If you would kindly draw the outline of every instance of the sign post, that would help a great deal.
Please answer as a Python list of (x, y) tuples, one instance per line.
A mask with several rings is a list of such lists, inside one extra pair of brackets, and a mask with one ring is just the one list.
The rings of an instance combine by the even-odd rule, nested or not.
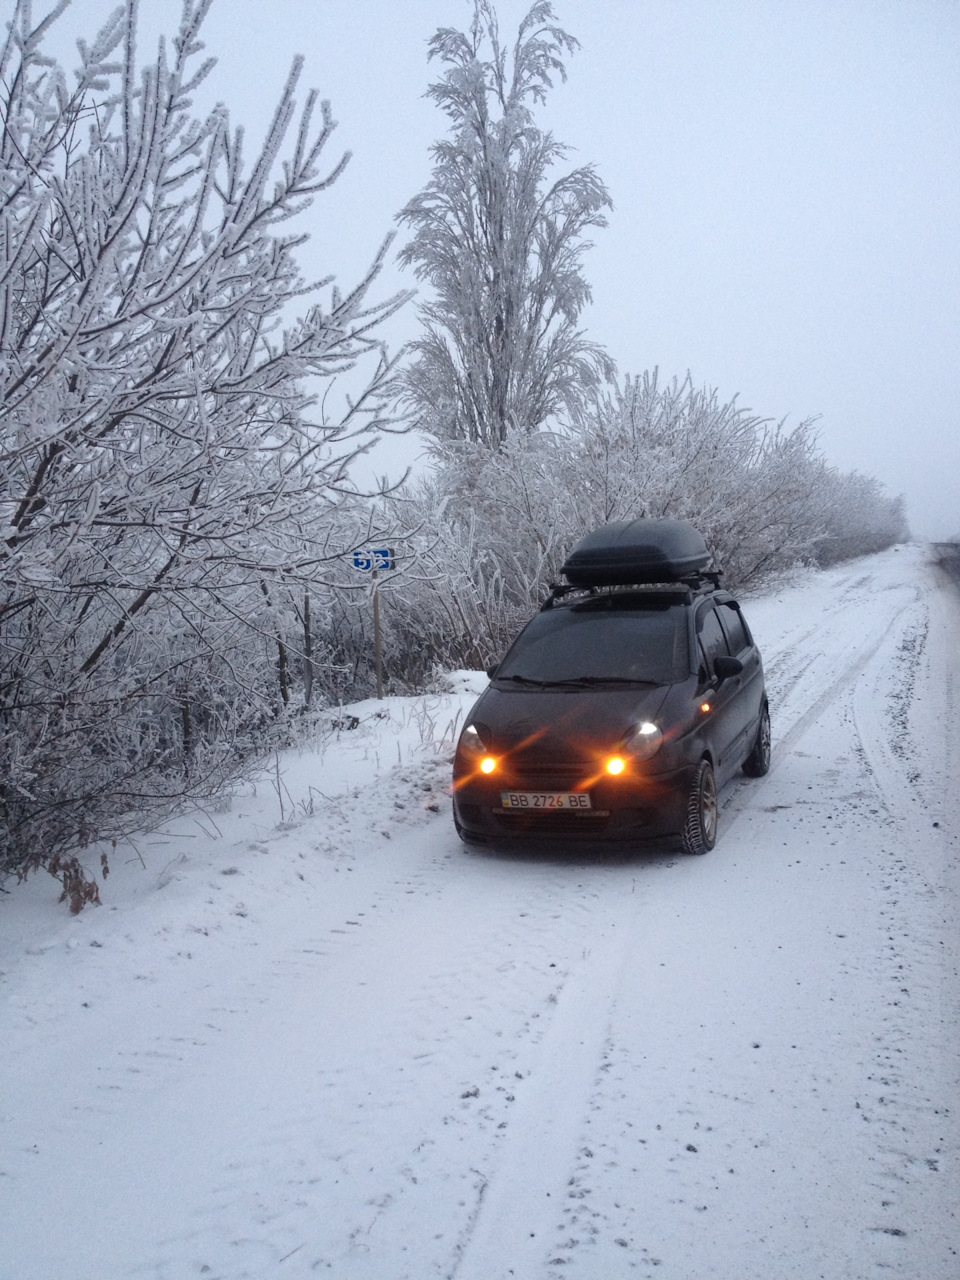
[(378, 701), (383, 699), (382, 648), (378, 575), (381, 570), (386, 571), (395, 569), (395, 557), (393, 548), (376, 548), (363, 551), (354, 551), (353, 556), (353, 564), (358, 571), (371, 573), (372, 581), (376, 686)]

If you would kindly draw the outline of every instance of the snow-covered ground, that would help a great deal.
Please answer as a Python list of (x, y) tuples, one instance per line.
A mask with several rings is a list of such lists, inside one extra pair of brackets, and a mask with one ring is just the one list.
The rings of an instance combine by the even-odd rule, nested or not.
[(673, 1280), (956, 1279), (960, 1274), (958, 1123), (960, 822), (960, 597), (912, 546), (856, 562), (749, 601), (748, 614), (764, 652), (776, 737), (772, 773), (724, 792), (719, 844), (711, 854), (525, 855), (464, 851), (452, 830), (447, 794), (451, 736), (484, 677), (460, 674), (450, 695), (366, 703), (315, 752), (288, 753), (226, 811), (184, 820), (113, 854), (102, 905), (70, 918), (45, 875), (0, 898), (0, 1275), (5, 1280), (264, 1280), (326, 1276), (339, 1280)]

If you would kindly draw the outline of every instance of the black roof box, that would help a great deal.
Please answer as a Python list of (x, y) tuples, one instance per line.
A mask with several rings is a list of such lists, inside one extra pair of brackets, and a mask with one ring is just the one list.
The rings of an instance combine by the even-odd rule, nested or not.
[(698, 574), (709, 563), (710, 555), (702, 536), (689, 522), (663, 518), (659, 519), (638, 519), (608, 524), (584, 536), (572, 550), (561, 570), (571, 584), (578, 587), (677, 581)]

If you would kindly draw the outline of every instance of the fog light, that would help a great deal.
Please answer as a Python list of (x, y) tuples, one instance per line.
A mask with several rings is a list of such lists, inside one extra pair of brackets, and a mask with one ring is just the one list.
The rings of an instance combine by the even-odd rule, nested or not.
[(619, 775), (624, 771), (625, 763), (623, 759), (619, 757), (611, 757), (606, 764), (606, 771), (612, 775)]
[(482, 759), (480, 763), (480, 770), (485, 774), (490, 774), (496, 769), (496, 760), (489, 756)]

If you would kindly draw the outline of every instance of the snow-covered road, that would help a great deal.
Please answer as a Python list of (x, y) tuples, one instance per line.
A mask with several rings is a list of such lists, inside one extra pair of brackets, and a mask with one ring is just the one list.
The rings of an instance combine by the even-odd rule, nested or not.
[(339, 1280), (871, 1280), (956, 1280), (960, 1273), (958, 1126), (960, 821), (960, 594), (911, 546), (810, 577), (747, 603), (767, 669), (776, 745), (772, 773), (724, 792), (719, 844), (710, 855), (510, 855), (462, 850), (453, 832), (446, 795), (450, 733), (483, 678), (458, 676), (461, 692), (359, 707), (360, 727), (333, 734), (321, 752), (291, 754), (225, 813), (183, 822), (116, 855), (102, 906), (68, 918), (46, 876), (0, 898), (0, 1270), (2, 1280), (264, 1280), (326, 1276)]

